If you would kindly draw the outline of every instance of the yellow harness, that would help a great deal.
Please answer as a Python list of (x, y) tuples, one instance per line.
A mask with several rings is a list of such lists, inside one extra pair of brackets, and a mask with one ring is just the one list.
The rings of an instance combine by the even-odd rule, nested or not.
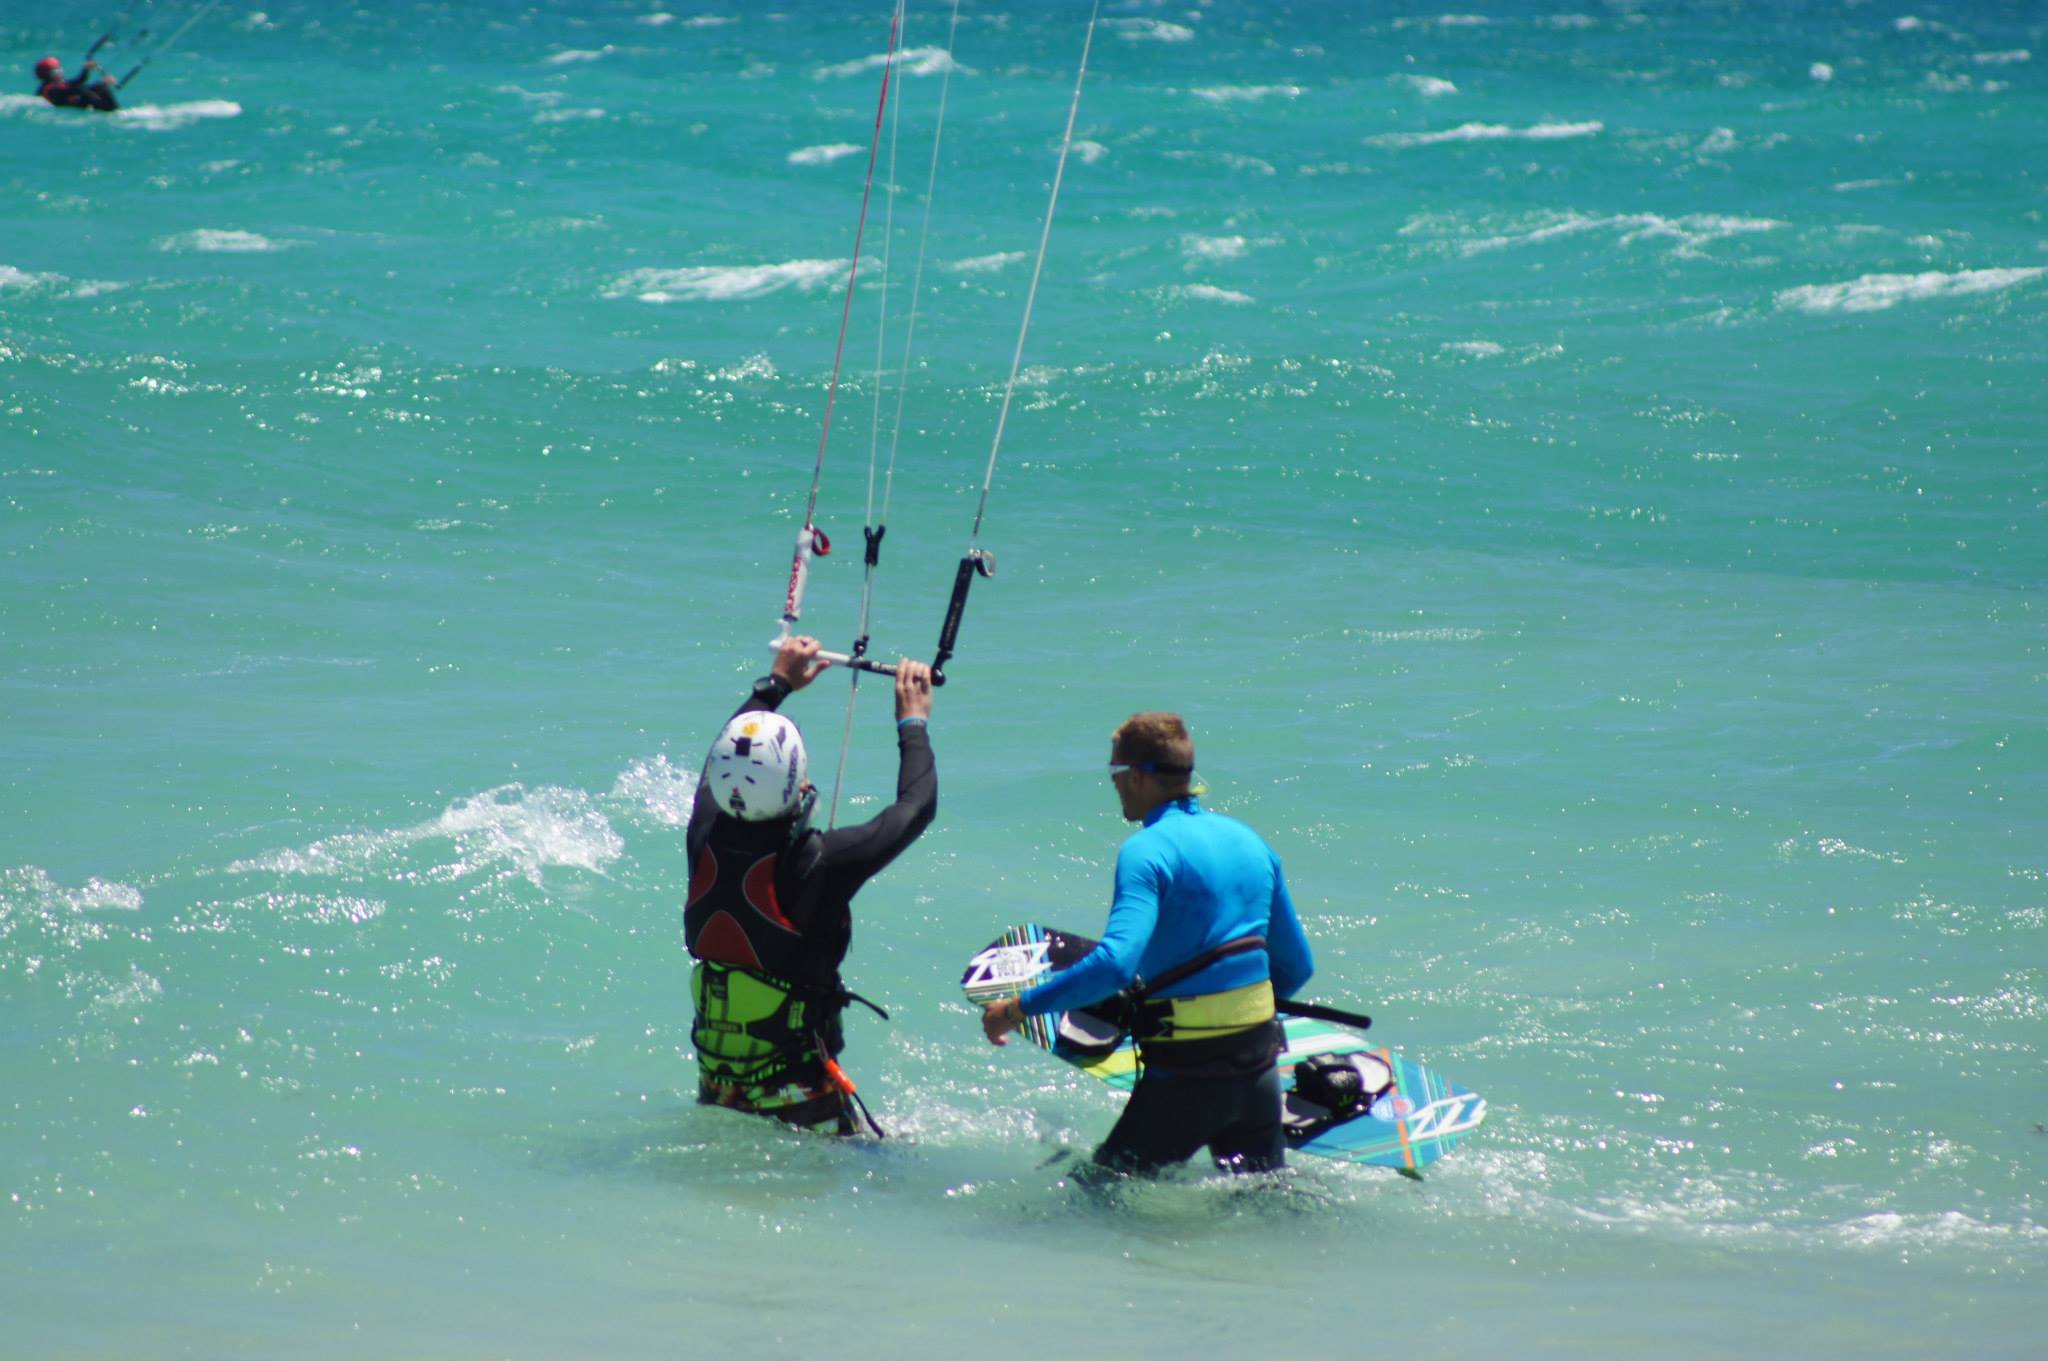
[(1150, 999), (1141, 1004), (1137, 1035), (1148, 1044), (1208, 1039), (1240, 1033), (1272, 1021), (1277, 1014), (1272, 982), (1268, 979), (1222, 992), (1182, 997)]

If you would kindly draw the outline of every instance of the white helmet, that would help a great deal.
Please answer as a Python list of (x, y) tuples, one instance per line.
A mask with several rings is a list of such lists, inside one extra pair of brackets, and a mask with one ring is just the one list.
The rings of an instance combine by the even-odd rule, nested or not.
[(746, 821), (769, 821), (799, 812), (805, 800), (807, 757), (798, 727), (788, 718), (770, 711), (751, 711), (737, 715), (726, 724), (711, 748), (702, 777), (709, 783), (714, 800), (727, 813)]

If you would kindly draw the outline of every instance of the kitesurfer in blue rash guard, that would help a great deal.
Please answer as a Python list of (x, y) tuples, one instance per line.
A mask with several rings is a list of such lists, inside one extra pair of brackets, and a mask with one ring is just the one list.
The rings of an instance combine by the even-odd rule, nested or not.
[[(1221, 1171), (1273, 1171), (1284, 1164), (1281, 1095), (1275, 1062), (1283, 1040), (1273, 1001), (1298, 992), (1313, 973), (1313, 959), (1276, 856), (1249, 826), (1203, 809), (1193, 789), (1194, 743), (1177, 713), (1134, 714), (1112, 736), (1111, 773), (1125, 819), (1144, 823), (1118, 853), (1113, 904), (1103, 938), (1090, 954), (1045, 982), (984, 1009), (983, 1030), (997, 1045), (1027, 1017), (1091, 1006), (1113, 997), (1138, 979), (1153, 978), (1215, 952), (1219, 957), (1147, 997), (1135, 1019), (1143, 1072), (1122, 1115), (1094, 1157), (1110, 1169), (1148, 1173), (1189, 1158), (1205, 1143)], [(1218, 949), (1248, 937), (1264, 937), (1264, 948)]]

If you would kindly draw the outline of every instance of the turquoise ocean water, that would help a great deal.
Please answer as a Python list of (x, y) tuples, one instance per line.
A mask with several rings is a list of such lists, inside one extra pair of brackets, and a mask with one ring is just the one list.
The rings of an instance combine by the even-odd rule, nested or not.
[[(85, 5), (23, 0), (0, 14), (0, 553), (0, 1308), (10, 1357), (515, 1358), (1037, 1355), (2032, 1356), (2048, 1323), (2048, 802), (2048, 469), (2042, 432), (2048, 377), (2048, 13), (2027, 3), (1122, 3), (1105, 9), (982, 540), (1001, 569), (976, 589), (935, 723), (939, 822), (858, 900), (849, 980), (893, 1015), (852, 1014), (848, 1066), (892, 1139), (839, 1145), (692, 1104), (680, 826), (704, 745), (766, 659), (817, 446), (889, 24), (887, 4), (240, 2), (214, 11), (101, 118), (46, 109), (28, 93), (35, 56), (75, 58), (114, 16)], [(1099, 1205), (1044, 1164), (1103, 1135), (1121, 1098), (1028, 1051), (986, 1047), (954, 984), (965, 957), (1013, 919), (1099, 925), (1122, 826), (1101, 768), (1113, 724), (1146, 706), (1188, 713), (1216, 807), (1250, 820), (1281, 852), (1321, 963), (1312, 996), (1374, 1013), (1376, 1035), (1488, 1095), (1489, 1124), (1422, 1182), (1314, 1161), (1258, 1194), (1188, 1176)], [(806, 625), (851, 641), (872, 432), (887, 455), (939, 93), (949, 99), (873, 629), (878, 651), (928, 653), (979, 495), (1088, 12), (1068, 2), (964, 4), (948, 81), (948, 5), (917, 0), (866, 242), (818, 516), (840, 547), (813, 572)], [(840, 818), (872, 814), (894, 779), (886, 686), (861, 687)], [(837, 673), (792, 702), (828, 783), (847, 696)]]

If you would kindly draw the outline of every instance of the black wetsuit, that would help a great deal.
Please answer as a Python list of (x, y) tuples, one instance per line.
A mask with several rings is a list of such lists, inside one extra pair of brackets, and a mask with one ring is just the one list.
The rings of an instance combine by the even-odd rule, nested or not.
[[(899, 723), (899, 776), (896, 802), (865, 824), (820, 832), (792, 818), (750, 823), (724, 813), (701, 781), (686, 834), (692, 879), (685, 919), (686, 943), (700, 963), (692, 982), (699, 1013), (693, 1035), (700, 1057), (700, 1100), (764, 1114), (807, 1127), (853, 1131), (850, 1103), (826, 1066), (844, 1045), (839, 1016), (849, 998), (837, 973), (851, 941), (851, 898), (931, 824), (936, 812), (935, 764), (925, 721)], [(791, 997), (803, 1008), (792, 1015), (789, 1006), (736, 1028), (725, 1008), (729, 993)], [(744, 703), (736, 713), (777, 708), (789, 691), (778, 679)]]
[(1282, 1099), (1279, 1075), (1270, 1055), (1279, 1046), (1273, 1041), (1262, 1041), (1263, 1063), (1254, 1052), (1245, 1070), (1236, 1074), (1184, 1075), (1154, 1066), (1145, 1069), (1124, 1112), (1094, 1156), (1096, 1162), (1111, 1170), (1149, 1174), (1189, 1159), (1206, 1145), (1218, 1170), (1235, 1173), (1269, 1172), (1285, 1164), (1285, 1139), (1279, 1115)]
[(89, 84), (87, 80), (90, 66), (68, 81), (61, 79), (44, 80), (38, 92), (46, 102), (59, 107), (87, 108), (102, 111), (116, 111), (119, 107), (113, 82), (107, 78)]

